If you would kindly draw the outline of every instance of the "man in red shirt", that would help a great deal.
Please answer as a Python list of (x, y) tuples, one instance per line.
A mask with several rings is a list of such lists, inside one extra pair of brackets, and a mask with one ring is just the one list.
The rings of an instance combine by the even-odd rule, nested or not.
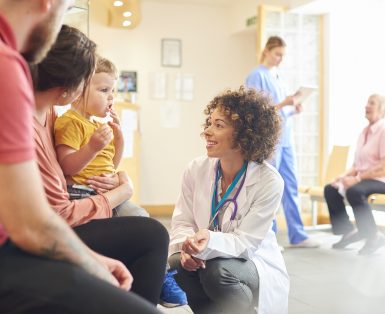
[(129, 272), (121, 262), (97, 254), (84, 245), (64, 220), (57, 215), (49, 206), (45, 196), (38, 168), (35, 161), (35, 149), (33, 140), (32, 115), (34, 104), (31, 77), (26, 63), (21, 54), (29, 61), (38, 62), (43, 58), (55, 39), (61, 25), (64, 13), (73, 4), (73, 0), (0, 0), (0, 189), (0, 313), (129, 313), (157, 313), (156, 309), (135, 295), (125, 293), (131, 288), (132, 278)]

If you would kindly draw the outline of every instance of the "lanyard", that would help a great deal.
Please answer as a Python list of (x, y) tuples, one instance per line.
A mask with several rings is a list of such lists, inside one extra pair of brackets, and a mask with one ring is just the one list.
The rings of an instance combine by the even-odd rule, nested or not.
[[(212, 220), (209, 224), (213, 223), (215, 228), (218, 229), (218, 215), (220, 211), (223, 207), (226, 202), (234, 202), (234, 209), (230, 219), (231, 221), (234, 220), (237, 213), (237, 205), (236, 200), (243, 186), (246, 176), (246, 171), (248, 162), (246, 160), (242, 167), (237, 174), (235, 178), (229, 187), (219, 203), (218, 202), (217, 194), (219, 178), (221, 177), (220, 161), (218, 161), (217, 166), (214, 189), (212, 199), (211, 214)], [(226, 200), (242, 176), (244, 175), (242, 179), (241, 183), (236, 193), (232, 199)]]

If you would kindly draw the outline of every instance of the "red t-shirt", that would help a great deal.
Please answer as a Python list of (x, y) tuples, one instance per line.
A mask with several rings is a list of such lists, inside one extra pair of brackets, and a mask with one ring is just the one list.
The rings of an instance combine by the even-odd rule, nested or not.
[[(28, 66), (24, 59), (16, 50), (16, 40), (13, 32), (10, 26), (4, 17), (0, 13), (0, 164), (12, 164), (35, 159), (35, 150), (33, 138), (33, 120), (34, 100), (32, 82)], [(7, 238), (7, 235), (0, 221), (0, 245), (4, 243)], [(12, 208), (2, 208), (1, 210), (12, 210)], [(7, 193), (7, 191), (0, 191), (0, 193)]]

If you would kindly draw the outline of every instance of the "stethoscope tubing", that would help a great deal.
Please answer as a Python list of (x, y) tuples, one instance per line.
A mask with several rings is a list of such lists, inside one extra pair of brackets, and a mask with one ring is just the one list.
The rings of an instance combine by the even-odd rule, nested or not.
[[(223, 206), (227, 203), (234, 203), (234, 208), (231, 215), (230, 220), (230, 228), (237, 215), (238, 209), (237, 198), (244, 184), (246, 178), (247, 170), (247, 161), (239, 172), (242, 177), (240, 184), (234, 196), (230, 199), (221, 200), (218, 205), (218, 200), (217, 189), (220, 176), (220, 161), (218, 161), (216, 169), (215, 184), (213, 194), (214, 192), (213, 199), (215, 196), (215, 213), (209, 223), (209, 229), (214, 224), (215, 226), (215, 221), (222, 209), (226, 210), (228, 206)], [(233, 181), (237, 180), (233, 187), (229, 193), (230, 194), (232, 190), (235, 186), (238, 181), (239, 181), (239, 177)], [(226, 195), (223, 197), (227, 197)]]

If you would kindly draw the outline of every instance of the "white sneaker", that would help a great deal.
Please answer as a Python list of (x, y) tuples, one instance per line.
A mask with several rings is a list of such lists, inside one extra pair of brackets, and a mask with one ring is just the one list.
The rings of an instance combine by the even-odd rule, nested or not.
[(319, 242), (316, 240), (309, 238), (306, 239), (296, 244), (291, 244), (291, 247), (296, 248), (318, 248), (320, 246), (320, 242)]

